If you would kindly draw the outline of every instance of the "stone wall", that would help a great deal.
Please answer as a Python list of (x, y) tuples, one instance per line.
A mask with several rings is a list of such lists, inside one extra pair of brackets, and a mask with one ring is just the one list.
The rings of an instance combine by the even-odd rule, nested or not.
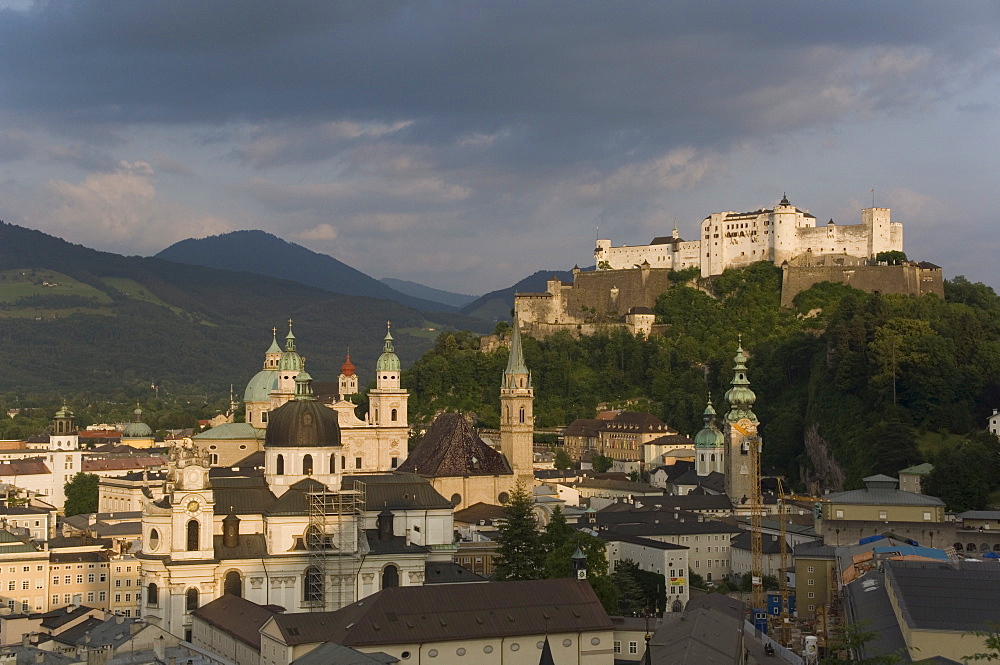
[(791, 307), (797, 294), (820, 282), (826, 281), (845, 284), (863, 291), (917, 296), (932, 292), (944, 298), (942, 270), (938, 267), (928, 268), (915, 263), (900, 265), (856, 265), (858, 259), (847, 257), (844, 265), (783, 265), (781, 305)]

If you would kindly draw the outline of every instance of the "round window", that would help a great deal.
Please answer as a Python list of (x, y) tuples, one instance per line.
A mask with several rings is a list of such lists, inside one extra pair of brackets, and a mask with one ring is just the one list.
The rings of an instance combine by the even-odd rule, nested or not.
[(158, 547), (160, 541), (160, 537), (156, 529), (151, 529), (149, 533), (148, 543), (151, 551), (155, 551)]
[(466, 654), (466, 650), (463, 648), (458, 648), (455, 653), (459, 656), (463, 656)]
[(432, 658), (437, 657), (438, 653), (437, 649), (432, 649), (428, 651), (428, 656)]
[(404, 659), (409, 659), (411, 654), (409, 651), (404, 651), (401, 653), (401, 657)]
[(601, 640), (597, 637), (595, 637), (591, 639), (591, 644), (595, 646), (599, 645)]
[(572, 645), (572, 641), (569, 639), (564, 639), (562, 643), (564, 647), (568, 647)]
[(484, 653), (489, 654), (493, 652), (493, 647), (489, 645), (485, 645), (483, 649)]
[(536, 648), (541, 649), (542, 649), (544, 645), (544, 641), (538, 641), (536, 644)]
[(510, 646), (510, 650), (513, 651), (518, 651), (520, 647), (518, 643), (512, 643)]
[(498, 494), (498, 499), (501, 504), (506, 504), (509, 500), (509, 494), (506, 492), (502, 492)]

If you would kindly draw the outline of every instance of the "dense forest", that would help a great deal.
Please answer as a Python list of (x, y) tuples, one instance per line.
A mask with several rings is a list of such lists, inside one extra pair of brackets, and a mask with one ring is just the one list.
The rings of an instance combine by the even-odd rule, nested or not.
[[(947, 489), (939, 490), (954, 508), (981, 507), (1000, 482), (1000, 449), (994, 436), (981, 433), (994, 406), (1000, 406), (1000, 299), (991, 288), (959, 277), (946, 283), (946, 298), (868, 294), (840, 284), (821, 283), (797, 296), (794, 309), (780, 308), (780, 269), (768, 263), (760, 263), (716, 277), (675, 286), (658, 298), (656, 322), (668, 325), (666, 334), (646, 339), (616, 329), (577, 340), (564, 333), (542, 340), (524, 339), (525, 358), (533, 374), (538, 426), (564, 425), (579, 417), (593, 417), (598, 404), (648, 410), (685, 434), (697, 432), (709, 393), (717, 412), (726, 412), (723, 396), (732, 378), (732, 360), (740, 339), (749, 358), (749, 377), (757, 398), (755, 410), (760, 420), (766, 466), (785, 473), (801, 485), (833, 489), (858, 486), (862, 477), (874, 472), (891, 474), (920, 461), (931, 461), (950, 474), (936, 471), (929, 482), (954, 486), (958, 468), (965, 472), (973, 458), (973, 494), (960, 499)], [(428, 420), (439, 410), (473, 411), (484, 426), (498, 425), (498, 387), (507, 352), (480, 353), (476, 335), (447, 332), (404, 376), (415, 418)]]

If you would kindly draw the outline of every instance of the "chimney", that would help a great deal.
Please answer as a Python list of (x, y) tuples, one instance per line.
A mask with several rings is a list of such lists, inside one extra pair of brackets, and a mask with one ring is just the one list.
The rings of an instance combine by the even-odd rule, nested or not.
[(31, 634), (29, 633), (23, 633), (22, 636), (22, 642), (21, 640), (22, 647), (28, 647), (32, 644), (30, 644), (30, 640)]
[(406, 528), (405, 533), (405, 542), (406, 546), (410, 546), (411, 544), (411, 532), (410, 528)]
[(45, 659), (45, 652), (39, 649), (35, 654), (35, 663), (44, 663)]
[(122, 624), (124, 621), (125, 616), (119, 613), (116, 613), (114, 617), (115, 623), (118, 624)]
[(154, 654), (157, 660), (162, 662), (165, 658), (165, 639), (163, 635), (160, 635), (153, 640), (153, 648)]

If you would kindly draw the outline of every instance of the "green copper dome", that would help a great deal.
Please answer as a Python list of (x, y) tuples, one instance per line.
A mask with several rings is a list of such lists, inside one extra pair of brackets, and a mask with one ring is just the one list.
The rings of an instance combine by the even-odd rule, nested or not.
[(746, 418), (756, 423), (758, 420), (752, 409), (756, 399), (755, 393), (749, 388), (749, 381), (747, 377), (746, 358), (740, 343), (734, 361), (734, 378), (731, 383), (732, 387), (725, 393), (725, 399), (731, 405), (726, 417), (729, 422), (736, 422), (742, 418)]
[(704, 427), (695, 435), (694, 439), (696, 448), (719, 448), (723, 447), (724, 441), (724, 434), (716, 427), (715, 418), (716, 413), (712, 405), (710, 399), (704, 412)]
[(301, 371), (303, 368), (303, 362), (301, 357), (296, 351), (295, 342), (295, 338), (291, 328), (291, 322), (289, 322), (289, 331), (286, 337), (286, 347), (279, 360), (278, 369), (280, 372), (291, 371)]
[(122, 438), (147, 438), (153, 435), (152, 429), (142, 421), (142, 410), (137, 406), (133, 413), (133, 421), (126, 425), (122, 432)]
[(377, 362), (376, 369), (377, 372), (388, 371), (396, 372), (400, 371), (400, 362), (394, 351), (392, 343), (393, 339), (387, 327), (387, 332), (384, 341), (384, 349)]
[(271, 393), (278, 388), (278, 371), (273, 370), (261, 370), (253, 377), (247, 385), (244, 395), (244, 402), (269, 402)]

